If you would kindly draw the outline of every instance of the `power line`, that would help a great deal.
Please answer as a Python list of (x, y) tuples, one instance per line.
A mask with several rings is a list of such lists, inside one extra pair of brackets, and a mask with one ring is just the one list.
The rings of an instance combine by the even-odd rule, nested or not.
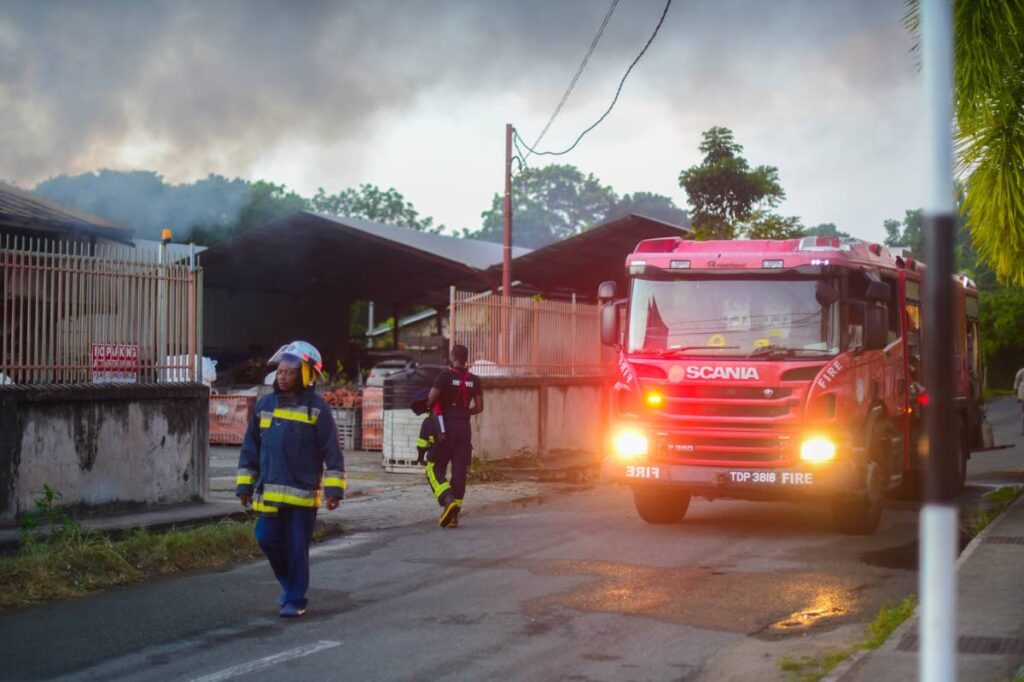
[(533, 144), (533, 147), (537, 147), (564, 106), (602, 36), (619, 1), (620, 0), (612, 0), (611, 4), (598, 31), (565, 92), (540, 134)]
[(614, 98), (604, 113), (590, 126), (581, 132), (573, 144), (564, 150), (555, 152), (551, 151), (540, 152), (529, 145), (519, 136), (517, 131), (513, 131), (514, 135), (530, 153), (540, 156), (559, 156), (567, 154), (577, 146), (584, 136), (598, 126), (608, 115), (616, 104), (626, 80), (633, 69), (646, 52), (657, 35), (664, 21), (671, 4), (672, 0), (667, 1), (660, 18), (652, 34), (642, 49), (627, 69), (618, 86)]

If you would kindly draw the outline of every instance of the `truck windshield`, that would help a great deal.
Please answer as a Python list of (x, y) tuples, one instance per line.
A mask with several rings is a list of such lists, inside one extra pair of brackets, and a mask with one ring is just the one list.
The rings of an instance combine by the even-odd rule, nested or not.
[(823, 305), (816, 296), (817, 279), (789, 280), (772, 278), (735, 280), (717, 279), (634, 279), (630, 296), (628, 350), (635, 353), (704, 355), (721, 356), (748, 356), (756, 351), (766, 359), (785, 356), (808, 357), (837, 354), (839, 350), (839, 306), (834, 303)]

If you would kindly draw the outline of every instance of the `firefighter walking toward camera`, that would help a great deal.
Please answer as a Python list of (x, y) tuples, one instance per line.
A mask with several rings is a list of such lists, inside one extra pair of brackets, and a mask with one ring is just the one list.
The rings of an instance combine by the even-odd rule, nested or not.
[[(465, 493), (467, 473), (472, 459), (472, 447), (470, 417), (481, 413), (484, 408), (481, 380), (467, 369), (468, 349), (462, 345), (454, 345), (450, 354), (451, 367), (437, 375), (426, 402), (436, 418), (437, 442), (432, 449), (426, 472), (433, 493), (443, 510), (438, 520), (440, 526), (450, 528), (457, 527)], [(447, 474), (449, 462), (451, 466), (450, 483)]]
[(326, 496), (327, 510), (338, 508), (346, 486), (343, 458), (333, 417), (327, 403), (313, 391), (315, 382), (321, 375), (321, 356), (315, 347), (305, 341), (294, 341), (278, 350), (268, 364), (276, 369), (273, 393), (259, 400), (249, 423), (241, 451), (236, 492), (243, 506), (252, 508), (260, 514), (255, 528), (256, 539), (268, 559), (282, 590), (278, 602), (280, 617), (297, 617), (306, 612), (309, 581), (309, 548), (322, 495)]

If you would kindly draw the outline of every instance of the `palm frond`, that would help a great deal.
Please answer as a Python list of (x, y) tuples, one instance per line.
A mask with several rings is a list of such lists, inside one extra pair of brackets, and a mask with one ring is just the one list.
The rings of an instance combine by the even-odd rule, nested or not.
[[(954, 0), (955, 95), (957, 171), (963, 180), (966, 195), (962, 206), (975, 248), (1001, 281), (1024, 285), (1024, 0)], [(919, 53), (920, 9), (919, 0), (908, 0), (904, 24), (915, 40), (914, 51)]]

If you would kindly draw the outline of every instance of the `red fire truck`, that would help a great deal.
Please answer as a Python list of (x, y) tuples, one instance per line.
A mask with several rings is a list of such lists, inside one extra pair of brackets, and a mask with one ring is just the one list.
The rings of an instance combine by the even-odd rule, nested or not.
[[(885, 496), (901, 488), (915, 491), (927, 452), (921, 412), (929, 397), (923, 382), (922, 354), (929, 351), (921, 330), (924, 265), (877, 244), (826, 236), (787, 240), (688, 241), (674, 238), (643, 240), (628, 257), (629, 292), (618, 299), (614, 281), (600, 285), (602, 341), (621, 350), (604, 477), (631, 486), (638, 514), (649, 523), (680, 522), (692, 496), (754, 500), (822, 500), (831, 503), (837, 528), (843, 533), (870, 534), (878, 527)], [(981, 439), (982, 403), (977, 290), (965, 276), (954, 286), (956, 389), (959, 452), (954, 473), (962, 486), (970, 450)]]

